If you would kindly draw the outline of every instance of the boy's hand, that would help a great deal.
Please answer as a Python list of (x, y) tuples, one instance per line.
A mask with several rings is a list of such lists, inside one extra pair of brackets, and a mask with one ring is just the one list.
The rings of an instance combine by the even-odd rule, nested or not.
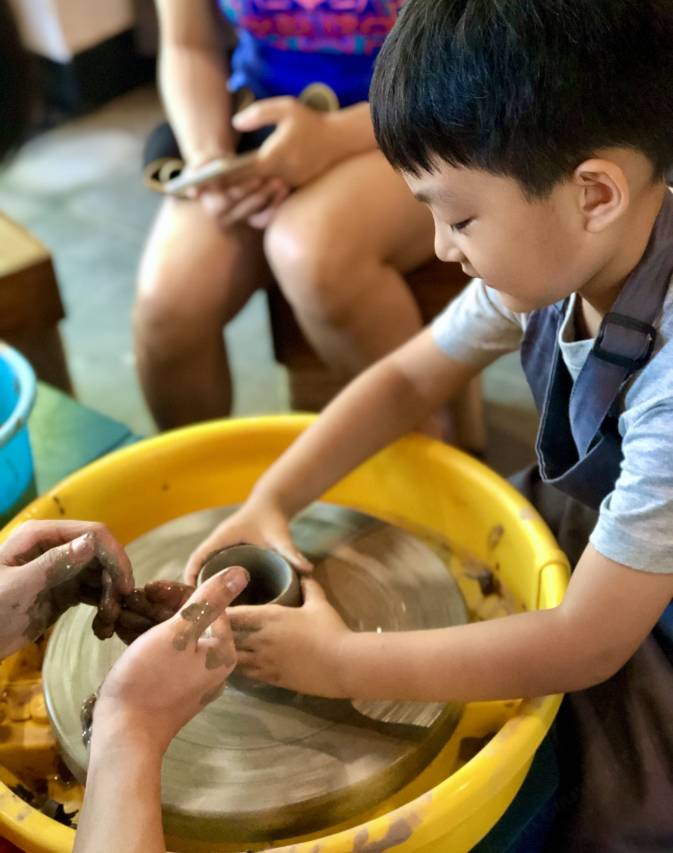
[(283, 513), (271, 505), (247, 502), (237, 512), (219, 524), (213, 531), (190, 555), (184, 573), (185, 583), (195, 586), (198, 573), (204, 562), (214, 553), (226, 547), (241, 544), (251, 544), (275, 550), (300, 572), (307, 573), (314, 567), (297, 549), (291, 537), (288, 520)]
[(133, 576), (130, 562), (124, 550), (104, 525), (92, 522), (91, 521), (30, 521), (23, 524), (0, 546), (0, 606), (5, 617), (0, 625), (0, 654), (7, 655), (36, 639), (70, 607), (82, 603), (91, 604), (99, 609), (94, 621), (94, 630), (101, 639), (111, 636), (120, 608), (120, 599), (133, 589)]
[(342, 653), (343, 641), (352, 633), (329, 603), (320, 585), (313, 579), (303, 579), (302, 584), (304, 603), (299, 609), (274, 605), (233, 607), (228, 612), (235, 638), (238, 655), (238, 670), (246, 676), (302, 693), (332, 698), (348, 698), (344, 691), (342, 674), (348, 665)]
[(93, 737), (122, 737), (127, 730), (143, 732), (159, 750), (164, 751), (177, 732), (208, 703), (217, 697), (236, 663), (236, 653), (225, 609), (248, 584), (248, 574), (240, 567), (232, 567), (212, 577), (194, 592), (185, 605), (170, 619), (149, 630), (135, 641), (114, 665), (100, 689), (93, 712)]

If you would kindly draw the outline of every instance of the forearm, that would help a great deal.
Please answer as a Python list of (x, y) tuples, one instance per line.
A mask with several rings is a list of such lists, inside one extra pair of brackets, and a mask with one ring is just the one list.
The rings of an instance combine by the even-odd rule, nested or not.
[(216, 51), (184, 44), (169, 44), (162, 47), (160, 62), (160, 85), (163, 101), (172, 127), (179, 142), (183, 156), (189, 163), (203, 163), (223, 153), (233, 153), (235, 146), (235, 138), (231, 123), (231, 96), (227, 88), (227, 70), (225, 60)]
[(334, 142), (335, 159), (343, 159), (364, 153), (377, 147), (372, 124), (369, 103), (363, 102), (337, 111), (326, 116)]
[(122, 730), (115, 733), (97, 730), (95, 724), (83, 807), (73, 853), (99, 853), (104, 850), (115, 850), (127, 853), (165, 853), (166, 849), (162, 827), (160, 797), (160, 775), (162, 755), (150, 738), (143, 738), (142, 733)]
[(530, 612), (462, 626), (421, 632), (357, 633), (348, 634), (339, 653), (338, 669), (346, 696), (360, 698), (390, 698), (429, 701), (475, 701), (539, 696), (582, 689), (603, 680), (610, 674), (598, 659), (577, 640), (561, 608)]
[(423, 405), (411, 383), (386, 360), (372, 367), (352, 382), (326, 409), (320, 417), (260, 479), (254, 488), (251, 499), (260, 503), (271, 502), (290, 518), (336, 483), (365, 460), (413, 428), (424, 418)]

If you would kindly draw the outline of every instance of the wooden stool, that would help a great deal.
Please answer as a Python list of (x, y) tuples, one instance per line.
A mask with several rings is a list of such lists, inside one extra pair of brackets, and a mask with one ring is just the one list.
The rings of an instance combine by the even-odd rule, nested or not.
[[(344, 383), (333, 376), (305, 339), (290, 307), (278, 287), (272, 287), (268, 293), (274, 352), (276, 360), (288, 369), (291, 406), (294, 411), (320, 411), (341, 389)], [(464, 287), (468, 280), (457, 264), (444, 263), (435, 258), (422, 267), (406, 275), (406, 280), (417, 301), (424, 323), (430, 322)], [(479, 380), (475, 379), (461, 395), (449, 406), (453, 441), (465, 449), (480, 454), (485, 450), (486, 440)]]
[(29, 232), (0, 213), (0, 337), (23, 353), (31, 363), (39, 378), (71, 394), (72, 386), (57, 324), (65, 315), (49, 251)]

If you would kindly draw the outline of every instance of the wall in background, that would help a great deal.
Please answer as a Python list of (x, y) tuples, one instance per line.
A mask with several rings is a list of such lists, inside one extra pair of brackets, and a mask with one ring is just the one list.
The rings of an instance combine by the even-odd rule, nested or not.
[(10, 0), (18, 21), (26, 45), (34, 53), (60, 63), (68, 63), (75, 55), (133, 27), (135, 17), (132, 0)]

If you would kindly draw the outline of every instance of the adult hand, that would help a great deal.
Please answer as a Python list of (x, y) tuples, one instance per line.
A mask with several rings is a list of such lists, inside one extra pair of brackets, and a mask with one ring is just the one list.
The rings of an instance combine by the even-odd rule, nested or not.
[(241, 544), (252, 544), (275, 550), (300, 572), (307, 573), (314, 567), (296, 547), (292, 539), (288, 520), (282, 512), (273, 506), (249, 501), (231, 516), (219, 524), (212, 532), (190, 555), (184, 573), (184, 578), (187, 584), (195, 584), (199, 570), (208, 557), (225, 547)]
[(125, 731), (143, 731), (156, 749), (163, 752), (180, 729), (207, 704), (219, 695), (229, 675), (236, 665), (236, 655), (232, 635), (225, 609), (245, 587), (249, 579), (247, 572), (240, 567), (232, 567), (215, 575), (198, 588), (175, 615), (142, 635), (124, 653), (115, 664), (100, 688), (93, 712), (93, 738), (123, 737)]
[(232, 185), (224, 179), (211, 182), (196, 190), (194, 194), (208, 214), (216, 220), (220, 228), (227, 229), (241, 223), (246, 223), (256, 229), (263, 230), (271, 221), (276, 210), (289, 194), (289, 187), (278, 177), (265, 178), (256, 176)]
[(307, 578), (302, 581), (304, 604), (297, 608), (274, 605), (232, 607), (228, 612), (238, 651), (238, 670), (246, 676), (294, 691), (332, 698), (347, 698), (343, 686), (342, 674), (348, 664), (342, 649), (344, 641), (351, 633), (339, 615), (329, 603), (320, 585), (313, 579)]
[(302, 186), (325, 171), (342, 156), (330, 123), (331, 113), (320, 112), (305, 105), (294, 97), (278, 97), (258, 101), (235, 115), (232, 120), (234, 127), (241, 132), (253, 131), (266, 126), (275, 125), (275, 129), (259, 148), (254, 162), (251, 166), (251, 173), (258, 176), (279, 178), (289, 187), (293, 188)]
[(0, 547), (0, 601), (4, 617), (0, 624), (0, 656), (6, 656), (38, 638), (69, 607), (83, 602), (97, 607), (98, 612), (94, 620), (94, 632), (101, 638), (111, 637), (120, 608), (119, 603), (122, 596), (130, 593), (134, 586), (131, 565), (125, 551), (103, 524), (84, 521), (49, 520), (45, 521), (29, 521), (21, 525)]

